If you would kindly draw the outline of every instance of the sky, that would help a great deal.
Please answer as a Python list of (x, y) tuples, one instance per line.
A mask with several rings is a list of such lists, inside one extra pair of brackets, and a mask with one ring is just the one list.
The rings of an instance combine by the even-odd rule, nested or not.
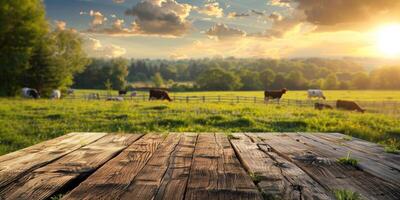
[(89, 56), (98, 57), (110, 57), (176, 59), (214, 57), (277, 58), (310, 57), (371, 57), (400, 58), (400, 0), (197, 0), (193, 1), (183, 0), (44, 0), (48, 18), (54, 28), (78, 30), (84, 41), (84, 47)]

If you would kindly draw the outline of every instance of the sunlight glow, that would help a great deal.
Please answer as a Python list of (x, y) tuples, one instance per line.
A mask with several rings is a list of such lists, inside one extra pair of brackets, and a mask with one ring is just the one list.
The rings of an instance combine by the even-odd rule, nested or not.
[(377, 44), (379, 49), (384, 55), (393, 57), (396, 56), (400, 56), (400, 24), (391, 24), (393, 25), (388, 25), (383, 27), (378, 30), (377, 35)]

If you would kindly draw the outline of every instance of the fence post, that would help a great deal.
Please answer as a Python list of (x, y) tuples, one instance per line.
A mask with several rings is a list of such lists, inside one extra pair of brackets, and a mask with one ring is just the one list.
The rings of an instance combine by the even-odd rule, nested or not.
[(239, 103), (239, 96), (237, 96), (237, 103)]
[(202, 97), (203, 103), (205, 102), (205, 96)]
[(188, 104), (189, 100), (189, 96), (186, 96), (186, 101)]
[(222, 101), (221, 100), (220, 96), (218, 96), (218, 102)]
[(254, 103), (257, 103), (257, 97), (254, 97)]
[(145, 101), (145, 95), (143, 93), (143, 101)]

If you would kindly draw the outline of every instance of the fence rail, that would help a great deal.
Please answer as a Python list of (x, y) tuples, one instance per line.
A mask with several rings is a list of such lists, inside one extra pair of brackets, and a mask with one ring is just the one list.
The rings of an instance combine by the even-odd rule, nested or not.
[[(300, 107), (314, 107), (314, 104), (318, 102), (330, 105), (333, 107), (336, 107), (336, 100), (312, 100), (304, 99), (306, 100), (294, 99), (268, 100), (270, 101), (266, 102), (262, 97), (238, 96), (192, 96), (172, 95), (171, 97), (173, 101), (177, 102), (186, 103), (215, 103), (248, 104), (269, 104), (284, 105)], [(400, 116), (400, 101), (356, 101), (359, 105), (369, 113), (378, 113), (395, 115)], [(140, 94), (136, 96), (122, 96), (124, 100), (128, 100), (138, 102), (149, 101), (149, 96), (147, 95)], [(93, 100), (95, 99), (89, 95), (91, 94), (80, 94), (78, 95), (71, 95), (64, 98), (67, 99), (78, 99)], [(105, 100), (111, 97), (116, 97), (118, 96), (107, 95), (101, 94), (103, 95), (98, 95), (98, 100)]]

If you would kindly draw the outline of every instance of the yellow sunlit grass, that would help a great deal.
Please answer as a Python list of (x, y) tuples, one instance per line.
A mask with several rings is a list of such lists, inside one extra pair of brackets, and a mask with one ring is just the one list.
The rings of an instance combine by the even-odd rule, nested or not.
[(400, 24), (390, 24), (392, 25), (388, 25), (384, 26), (378, 30), (377, 35), (377, 44), (379, 49), (384, 55), (392, 57), (396, 56), (400, 56)]

